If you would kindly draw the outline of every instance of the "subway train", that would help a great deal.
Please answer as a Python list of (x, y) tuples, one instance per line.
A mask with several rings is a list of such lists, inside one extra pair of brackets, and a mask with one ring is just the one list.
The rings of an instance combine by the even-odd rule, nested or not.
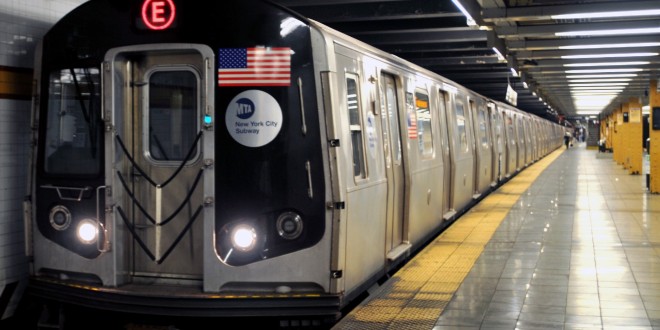
[(537, 160), (561, 146), (564, 127), (481, 95), (430, 71), (368, 45), (274, 3), (255, 0), (198, 2), (178, 0), (89, 0), (65, 16), (47, 32), (37, 50), (32, 125), (34, 142), (29, 180), (30, 191), (24, 202), (27, 253), (31, 267), (27, 293), (58, 315), (76, 307), (135, 314), (190, 317), (277, 318), (280, 325), (297, 320), (332, 322), (340, 318), (343, 310), (407, 260), (482, 197)]

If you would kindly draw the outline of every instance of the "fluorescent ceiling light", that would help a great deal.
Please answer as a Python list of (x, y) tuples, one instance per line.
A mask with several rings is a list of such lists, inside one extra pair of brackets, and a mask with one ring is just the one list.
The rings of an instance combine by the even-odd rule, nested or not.
[(629, 57), (644, 57), (657, 56), (660, 54), (658, 53), (645, 52), (647, 53), (623, 53), (601, 54), (578, 55), (569, 55), (561, 56), (562, 59), (576, 59), (599, 58), (606, 58)]
[(629, 62), (604, 62), (582, 63), (574, 63), (564, 64), (565, 67), (581, 67), (602, 66), (616, 66), (637, 65), (646, 65), (651, 63), (648, 61), (631, 61)]
[(593, 87), (571, 87), (571, 90), (610, 90), (615, 91), (613, 90), (622, 91), (624, 90), (620, 87), (622, 86), (595, 86)]
[(598, 87), (617, 86), (627, 86), (630, 84), (628, 83), (579, 83), (575, 84), (569, 84), (570, 87)]
[(585, 45), (580, 45), (560, 46), (557, 48), (562, 49), (597, 49), (620, 48), (624, 48), (647, 47), (655, 47), (660, 46), (660, 42), (647, 42), (645, 43), (627, 43), (607, 44)]
[(638, 68), (628, 68), (624, 69), (593, 69), (571, 70), (567, 70), (564, 72), (569, 73), (611, 73), (632, 72), (640, 72), (644, 71), (644, 69)]
[(467, 24), (470, 26), (475, 26), (477, 25), (475, 21), (469, 13), (462, 5), (458, 0), (452, 0), (452, 1), (457, 8), (461, 11), (466, 18), (467, 20)]
[(660, 33), (660, 27), (656, 28), (647, 28), (625, 29), (599, 30), (572, 31), (564, 32), (556, 32), (554, 36), (586, 36), (619, 35), (642, 34), (651, 34)]
[(587, 83), (612, 82), (629, 82), (633, 80), (630, 78), (613, 78), (611, 79), (581, 79), (569, 80), (569, 83)]
[(506, 61), (506, 59), (503, 55), (496, 47), (492, 47), (492, 49), (496, 54), (498, 58), (499, 61)]
[(571, 95), (575, 97), (592, 96), (610, 96), (614, 97), (620, 94), (616, 91), (598, 91), (600, 92), (592, 91), (571, 91)]
[(572, 75), (566, 76), (566, 78), (571, 79), (576, 79), (595, 78), (618, 78), (635, 77), (638, 75), (636, 74), (594, 74), (592, 75)]
[(516, 77), (520, 76), (518, 74), (518, 73), (514, 68), (510, 68), (511, 71), (513, 76)]
[(594, 115), (598, 115), (601, 111), (597, 110), (577, 110), (576, 113), (577, 115), (590, 116)]
[(629, 11), (619, 11), (601, 12), (581, 13), (571, 14), (551, 15), (551, 19), (570, 19), (593, 18), (620, 17), (643, 16), (649, 16), (660, 15), (660, 10), (633, 10)]

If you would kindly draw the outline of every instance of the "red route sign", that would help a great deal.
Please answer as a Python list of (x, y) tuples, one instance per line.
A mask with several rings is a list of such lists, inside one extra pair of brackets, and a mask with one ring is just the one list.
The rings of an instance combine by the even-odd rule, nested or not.
[(142, 19), (144, 23), (149, 29), (156, 30), (164, 30), (171, 26), (176, 15), (176, 9), (172, 0), (145, 0), (142, 6)]

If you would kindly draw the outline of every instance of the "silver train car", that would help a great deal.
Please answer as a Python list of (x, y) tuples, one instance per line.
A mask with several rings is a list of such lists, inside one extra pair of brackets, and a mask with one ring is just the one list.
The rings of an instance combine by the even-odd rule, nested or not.
[(99, 310), (163, 316), (313, 318), (336, 321), (347, 306), (406, 260), (477, 201), (530, 164), (562, 145), (563, 127), (482, 96), (432, 72), (374, 48), (268, 1), (249, 0), (202, 3), (178, 0), (91, 0), (66, 15), (46, 34), (38, 51), (33, 119), (34, 145), (29, 195), (25, 201), (27, 253), (32, 261), (28, 295), (62, 311), (74, 305)]

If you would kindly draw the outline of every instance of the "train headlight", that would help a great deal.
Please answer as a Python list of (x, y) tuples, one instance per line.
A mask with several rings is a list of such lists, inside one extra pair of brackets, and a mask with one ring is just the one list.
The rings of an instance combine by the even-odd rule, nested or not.
[(279, 236), (285, 239), (292, 240), (297, 238), (301, 235), (303, 228), (303, 223), (302, 219), (300, 215), (294, 212), (286, 212), (281, 214), (278, 218), (276, 222), (276, 226)]
[(255, 228), (248, 225), (242, 224), (234, 227), (231, 232), (230, 239), (231, 237), (231, 242), (234, 248), (240, 251), (247, 252), (252, 250), (256, 246), (257, 240), (257, 234)]
[(61, 205), (57, 205), (51, 209), (49, 215), (49, 219), (51, 226), (57, 230), (63, 230), (67, 229), (70, 225), (71, 221), (71, 213), (66, 207)]
[(82, 242), (86, 244), (91, 244), (97, 241), (98, 235), (98, 229), (96, 221), (89, 219), (83, 219), (78, 224), (76, 232), (78, 239)]

